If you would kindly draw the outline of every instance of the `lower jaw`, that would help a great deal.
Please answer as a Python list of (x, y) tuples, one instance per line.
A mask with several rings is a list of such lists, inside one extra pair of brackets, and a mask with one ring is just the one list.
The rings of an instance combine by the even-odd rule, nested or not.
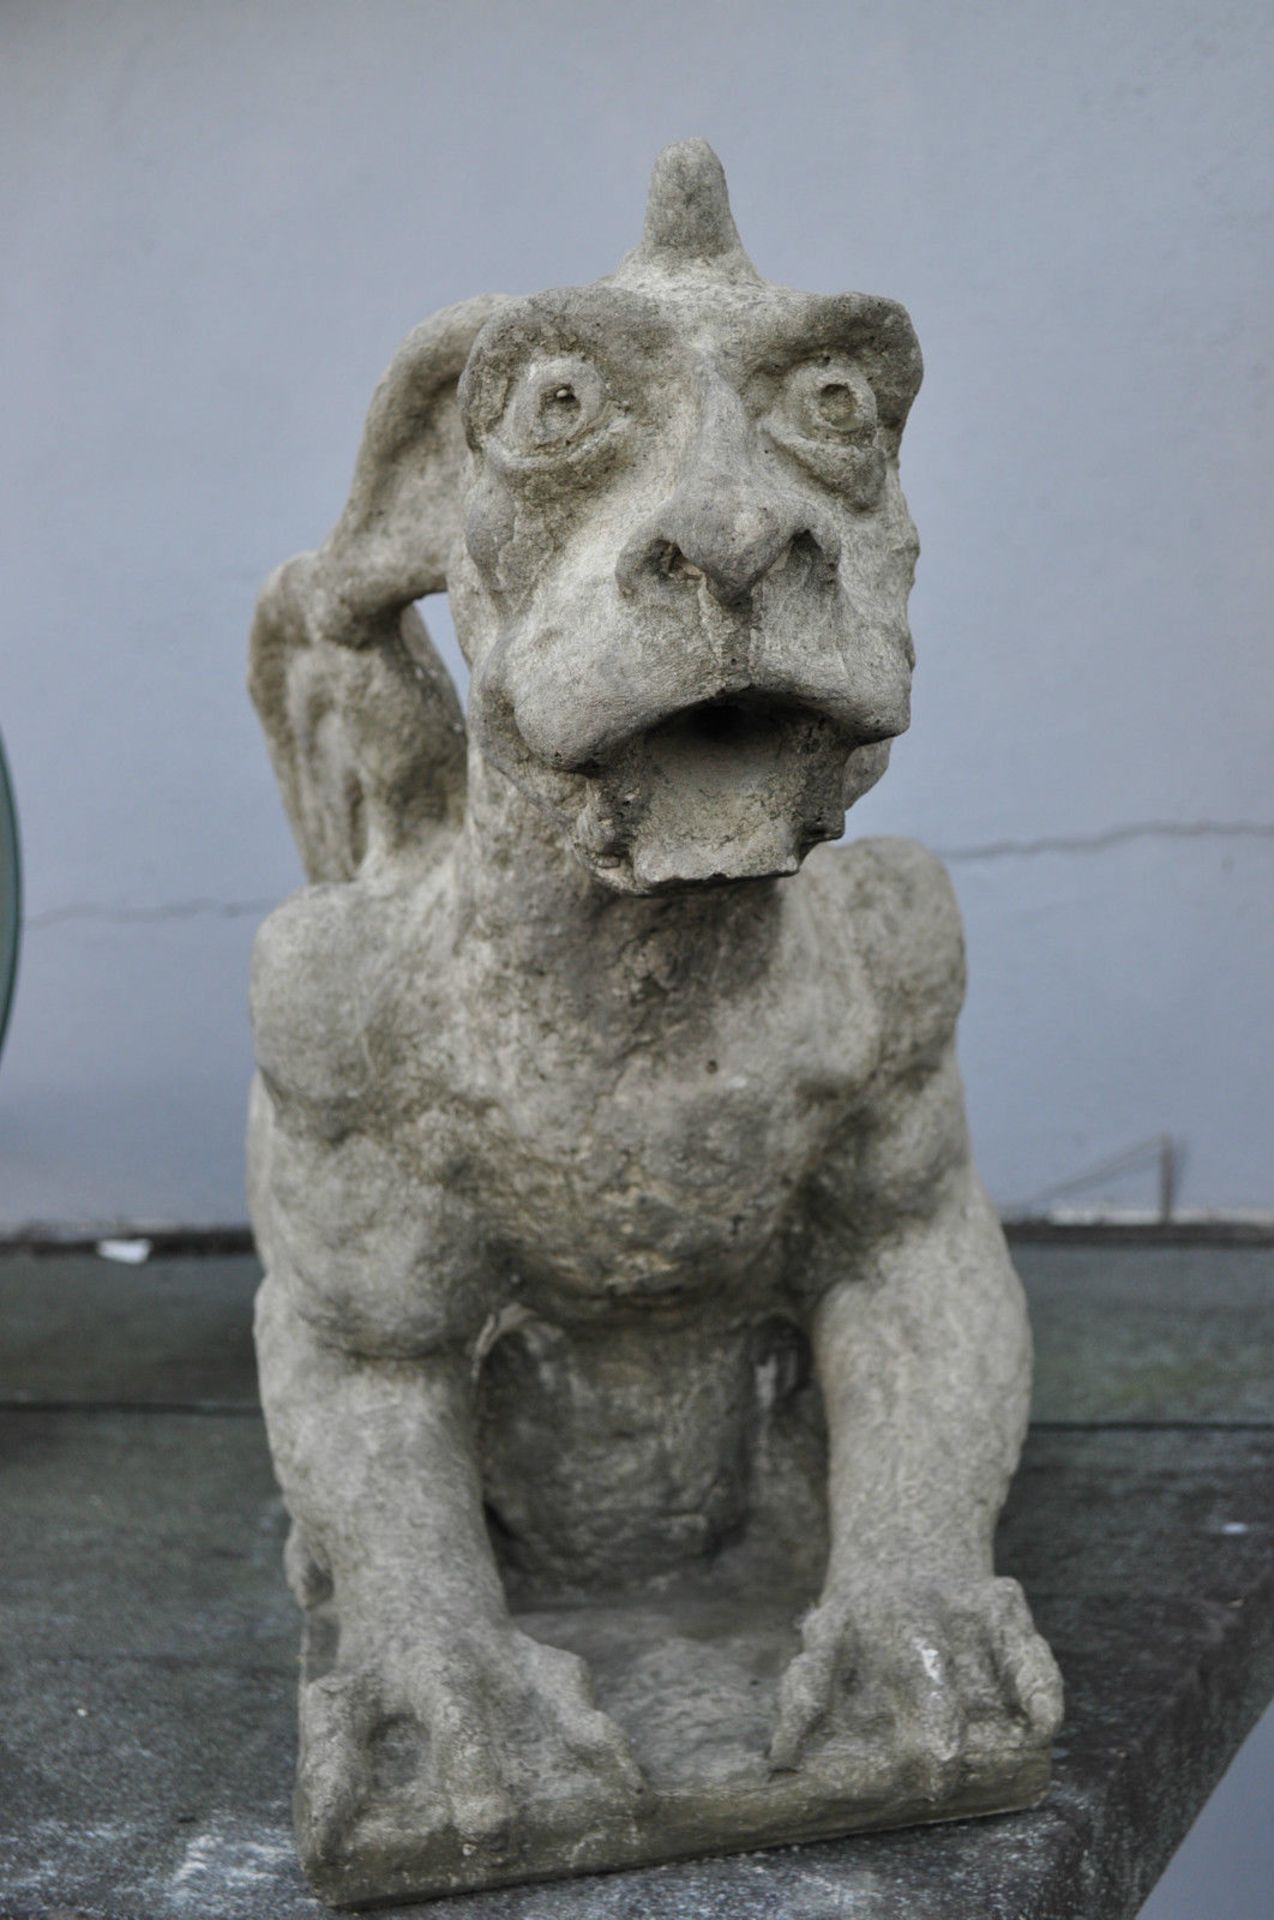
[(616, 890), (644, 894), (697, 890), (789, 876), (797, 871), (807, 848), (799, 847), (796, 836), (781, 823), (772, 822), (761, 831), (706, 844), (695, 841), (671, 841), (652, 834), (642, 834), (620, 855), (584, 857), (599, 879)]
[(515, 733), (516, 750), (494, 738), (485, 747), (495, 765), (566, 831), (567, 846), (599, 885), (627, 896), (690, 892), (778, 879), (795, 874), (814, 845), (841, 837), (848, 808), (881, 777), (889, 759), (889, 741), (851, 743), (823, 720), (793, 712), (767, 735), (759, 729), (745, 739), (743, 753), (730, 741), (708, 749), (679, 725), (638, 738), (615, 761), (586, 773), (556, 773), (531, 756)]
[(788, 811), (774, 812), (752, 805), (648, 810), (629, 832), (600, 850), (577, 834), (574, 850), (598, 880), (616, 891), (643, 894), (694, 890), (775, 879), (795, 874), (814, 844), (840, 837), (844, 824), (843, 808), (834, 803), (815, 817)]
[(675, 733), (667, 740), (648, 736), (623, 762), (600, 773), (574, 831), (577, 850), (599, 880), (619, 891), (643, 893), (697, 889), (794, 875), (814, 844), (839, 837), (844, 825), (848, 748), (827, 727), (806, 725), (747, 743), (751, 751), (699, 746)]

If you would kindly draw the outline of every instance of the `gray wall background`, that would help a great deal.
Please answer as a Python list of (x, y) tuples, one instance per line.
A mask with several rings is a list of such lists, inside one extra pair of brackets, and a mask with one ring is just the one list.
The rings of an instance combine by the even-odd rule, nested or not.
[[(950, 854), (968, 922), (973, 985), (961, 1040), (979, 1156), (995, 1197), (1006, 1206), (1164, 1129), (1188, 1141), (1187, 1206), (1269, 1206), (1274, 1155), (1274, 649), (1270, 648), (1272, 17), (1263, 0), (1081, 0), (903, 0), (661, 0), (184, 4), (176, 0), (8, 0), (0, 15), (0, 379), (4, 394), (0, 712), (24, 819), (30, 920), (14, 1028), (0, 1075), (0, 1222), (118, 1218), (241, 1219), (241, 1117), (249, 1060), (243, 985), (254, 922), (299, 876), (241, 677), (252, 595), (272, 564), (319, 539), (341, 506), (367, 396), (401, 334), (427, 311), (483, 288), (518, 290), (595, 276), (636, 239), (650, 159), (664, 140), (703, 132), (725, 157), (743, 236), (763, 272), (803, 287), (885, 291), (912, 309), (929, 367), (904, 453), (906, 482), (925, 545), (913, 614), (919, 650), (915, 727), (852, 827), (913, 833)], [(1145, 1172), (1087, 1197), (1124, 1206), (1152, 1201)]]

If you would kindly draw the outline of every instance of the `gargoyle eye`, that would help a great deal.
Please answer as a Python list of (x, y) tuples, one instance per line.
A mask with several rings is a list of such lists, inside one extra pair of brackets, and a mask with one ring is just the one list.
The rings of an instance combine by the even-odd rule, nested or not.
[(819, 387), (817, 394), (817, 405), (821, 418), (829, 425), (838, 430), (846, 430), (860, 423), (860, 405), (851, 387), (846, 382), (829, 382)]
[(572, 387), (565, 384), (541, 396), (539, 407), (539, 423), (551, 436), (556, 437), (563, 431), (570, 432), (574, 427), (580, 411), (580, 402)]
[(785, 409), (794, 428), (806, 437), (848, 441), (855, 444), (868, 444), (874, 439), (878, 418), (875, 394), (864, 373), (845, 356), (824, 354), (817, 361), (798, 368), (789, 376)]
[(502, 433), (515, 452), (525, 455), (547, 455), (569, 449), (603, 421), (608, 411), (609, 395), (598, 370), (589, 363), (572, 355), (528, 365), (516, 380), (505, 414)]

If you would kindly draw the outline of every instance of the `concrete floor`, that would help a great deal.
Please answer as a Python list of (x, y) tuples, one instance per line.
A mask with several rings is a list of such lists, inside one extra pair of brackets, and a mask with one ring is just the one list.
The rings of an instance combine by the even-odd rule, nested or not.
[[(45, 1919), (72, 1909), (113, 1920), (313, 1920), (320, 1912), (293, 1864), (288, 1823), (297, 1622), (278, 1567), (284, 1518), (269, 1473), (256, 1401), (247, 1313), (257, 1271), (250, 1257), (158, 1260), (130, 1269), (83, 1254), (0, 1256), (0, 1593), (7, 1624), (8, 1702), (0, 1736), (0, 1914)], [(1039, 1354), (1035, 1425), (1002, 1533), (1001, 1564), (1022, 1577), (1067, 1673), (1070, 1707), (1050, 1799), (1036, 1813), (442, 1902), (437, 1920), (725, 1920), (896, 1920), (1099, 1920), (1133, 1914), (1274, 1688), (1274, 1253), (1260, 1248), (1021, 1246), (1016, 1254), (1031, 1294)], [(1146, 1910), (1146, 1920), (1268, 1920), (1274, 1873), (1264, 1864), (1274, 1747), (1267, 1725), (1224, 1789), (1239, 1808), (1239, 1830), (1216, 1832), (1225, 1808), (1213, 1806)]]

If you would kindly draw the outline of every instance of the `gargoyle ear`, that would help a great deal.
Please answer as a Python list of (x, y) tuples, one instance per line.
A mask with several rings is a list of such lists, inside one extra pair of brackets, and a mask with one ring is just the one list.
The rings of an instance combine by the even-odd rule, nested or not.
[(372, 397), (346, 507), (318, 555), (327, 604), (321, 621), (326, 637), (346, 645), (365, 645), (408, 604), (426, 594), (445, 590), (447, 564), (460, 530), (464, 478), (469, 457), (459, 416), (455, 389), (477, 335), (488, 318), (505, 302), (505, 296), (479, 296), (440, 312), (415, 328), (403, 342)]
[(465, 728), (453, 684), (412, 604), (420, 596), (445, 589), (448, 559), (459, 534), (468, 452), (459, 418), (456, 388), (476, 336), (504, 299), (489, 295), (452, 307), (420, 325), (404, 341), (372, 399), (346, 508), (318, 553), (299, 555), (272, 576), (259, 596), (251, 634), (249, 683), (309, 879), (317, 882), (350, 880), (366, 858), (410, 841), (421, 847), (453, 831), (464, 810)]

